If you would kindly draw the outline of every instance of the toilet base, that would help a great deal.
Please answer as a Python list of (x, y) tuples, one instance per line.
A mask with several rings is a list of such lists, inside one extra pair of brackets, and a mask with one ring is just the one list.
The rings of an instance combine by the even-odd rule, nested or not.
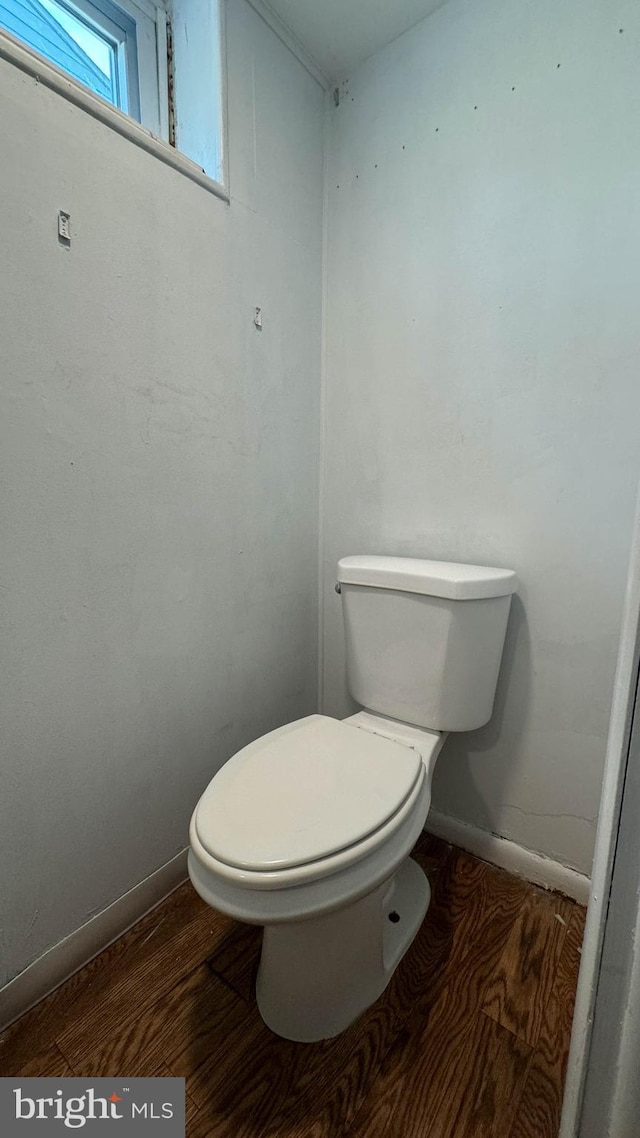
[(416, 862), (408, 858), (393, 877), (353, 904), (315, 919), (265, 926), (256, 987), (257, 1001), (262, 1018), (273, 1032), (293, 1041), (314, 1042), (335, 1036), (344, 1030), (382, 994), (421, 925), (430, 902), (430, 888), (426, 876)]

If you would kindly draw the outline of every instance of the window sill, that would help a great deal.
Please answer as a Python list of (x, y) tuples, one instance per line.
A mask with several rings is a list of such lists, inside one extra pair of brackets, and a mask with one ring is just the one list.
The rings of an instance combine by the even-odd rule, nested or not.
[(40, 56), (22, 44), (7, 32), (0, 30), (0, 58), (13, 64), (36, 80), (62, 96), (164, 163), (180, 172), (220, 199), (228, 203), (230, 199), (225, 187), (208, 176), (202, 168), (164, 141), (153, 134), (142, 125), (60, 71)]

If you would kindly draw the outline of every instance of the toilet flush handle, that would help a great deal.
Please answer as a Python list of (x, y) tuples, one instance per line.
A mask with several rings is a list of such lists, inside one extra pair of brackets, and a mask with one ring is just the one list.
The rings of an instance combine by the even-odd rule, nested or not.
[(338, 581), (335, 585), (335, 591), (337, 594), (341, 594), (341, 585)]

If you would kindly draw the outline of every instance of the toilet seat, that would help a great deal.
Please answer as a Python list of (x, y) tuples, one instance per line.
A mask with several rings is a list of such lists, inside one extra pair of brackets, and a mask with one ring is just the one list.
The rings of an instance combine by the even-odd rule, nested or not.
[(323, 878), (359, 861), (388, 840), (412, 812), (426, 776), (421, 753), (410, 745), (325, 716), (314, 715), (277, 729), (240, 751), (218, 773), (203, 794), (192, 819), (192, 834), (209, 869), (228, 881), (252, 889), (280, 889)]

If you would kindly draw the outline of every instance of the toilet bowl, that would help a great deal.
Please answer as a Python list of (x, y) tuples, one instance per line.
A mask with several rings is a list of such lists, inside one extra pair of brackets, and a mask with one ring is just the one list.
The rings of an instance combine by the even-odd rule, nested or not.
[[(445, 736), (362, 711), (342, 722), (318, 714), (284, 726), (243, 749), (223, 769), (226, 778), (212, 781), (193, 814), (190, 829), (189, 874), (196, 890), (209, 905), (239, 920), (264, 926), (263, 945), (256, 987), (258, 1007), (267, 1025), (279, 1035), (305, 1043), (331, 1037), (342, 1031), (381, 994), (421, 924), (429, 903), (430, 889), (423, 871), (408, 855), (424, 827), (430, 803), (432, 773)], [(275, 847), (264, 852), (269, 834), (276, 837)], [(298, 774), (298, 787), (292, 788), (291, 779)]]
[(311, 1042), (338, 1035), (378, 998), (413, 940), (428, 909), (430, 893), (427, 877), (409, 855), (425, 824), (430, 804), (433, 769), (448, 732), (473, 729), (486, 723), (491, 714), (515, 574), (509, 570), (401, 558), (365, 556), (341, 559), (338, 568), (338, 590), (342, 596), (349, 689), (364, 709), (344, 720), (316, 714), (278, 728), (239, 751), (215, 775), (194, 810), (190, 827), (189, 875), (204, 902), (240, 921), (265, 926), (256, 986), (257, 1002), (264, 1021), (276, 1033), (294, 1041)]

